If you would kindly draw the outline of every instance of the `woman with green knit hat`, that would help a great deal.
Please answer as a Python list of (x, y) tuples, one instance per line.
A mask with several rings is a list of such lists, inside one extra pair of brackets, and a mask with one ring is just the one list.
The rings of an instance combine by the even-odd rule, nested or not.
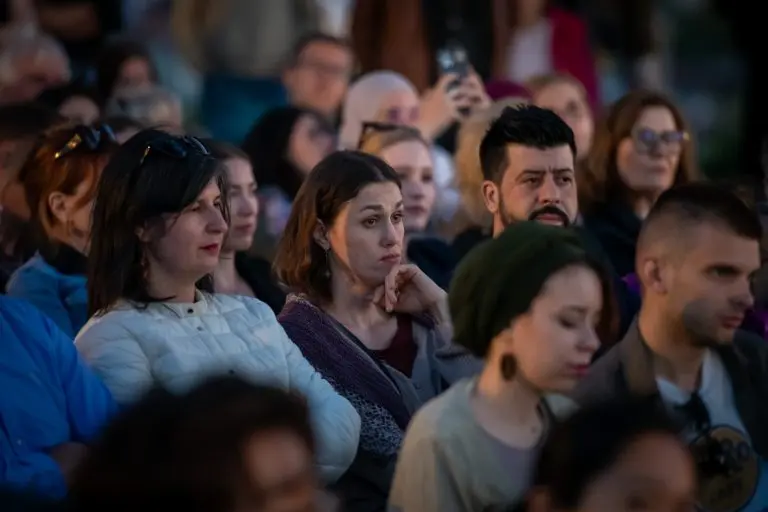
[(597, 263), (590, 259), (577, 237), (568, 230), (531, 221), (512, 224), (500, 236), (477, 247), (460, 264), (451, 283), (449, 302), (456, 342), (486, 361), (480, 376), (460, 382), (421, 409), (412, 420), (401, 449), (390, 499), (390, 512), (476, 512), (516, 503), (524, 497), (539, 448), (554, 421), (572, 408), (572, 402), (564, 397), (587, 371), (602, 336), (606, 336), (616, 323), (609, 279)]

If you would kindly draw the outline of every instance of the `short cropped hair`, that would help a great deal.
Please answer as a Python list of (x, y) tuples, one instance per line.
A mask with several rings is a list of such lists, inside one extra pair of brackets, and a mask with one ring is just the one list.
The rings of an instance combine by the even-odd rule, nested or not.
[(325, 43), (348, 49), (351, 53), (351, 47), (348, 41), (346, 40), (327, 33), (317, 31), (309, 33), (300, 38), (293, 47), (289, 55), (287, 66), (289, 68), (296, 66), (300, 59), (303, 52), (311, 45), (315, 43)]
[(550, 110), (531, 105), (524, 104), (505, 108), (497, 119), (492, 122), (480, 145), (480, 160), (484, 179), (500, 184), (507, 166), (507, 145), (514, 144), (541, 149), (548, 149), (564, 145), (568, 145), (575, 157), (576, 147), (573, 131), (557, 114)]
[(760, 241), (763, 231), (758, 215), (739, 197), (733, 192), (721, 186), (704, 182), (696, 182), (674, 187), (662, 193), (651, 209), (643, 224), (638, 240), (638, 247), (644, 244), (654, 231), (660, 229), (664, 220), (671, 219), (677, 223), (690, 225), (717, 224), (725, 227), (736, 235), (752, 240)]

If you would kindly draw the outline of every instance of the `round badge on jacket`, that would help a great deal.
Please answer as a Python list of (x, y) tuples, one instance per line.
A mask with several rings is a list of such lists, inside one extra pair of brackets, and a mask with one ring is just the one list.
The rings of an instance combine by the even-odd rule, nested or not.
[(695, 458), (699, 472), (699, 482), (698, 505), (707, 512), (737, 512), (750, 502), (758, 486), (761, 471), (759, 459), (744, 434), (728, 426), (718, 426), (695, 439), (690, 445)]

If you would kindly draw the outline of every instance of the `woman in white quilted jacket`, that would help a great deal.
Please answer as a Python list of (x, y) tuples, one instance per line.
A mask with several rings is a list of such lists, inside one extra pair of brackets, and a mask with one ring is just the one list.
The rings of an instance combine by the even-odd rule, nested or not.
[(230, 374), (294, 391), (307, 397), (319, 446), (317, 464), (324, 479), (330, 482), (338, 478), (354, 460), (359, 438), (360, 419), (355, 409), (318, 374), (284, 332), (270, 308), (254, 298), (207, 293), (227, 228), (228, 218), (224, 168), (200, 141), (191, 137), (179, 137), (157, 130), (143, 130), (123, 145), (104, 169), (94, 207), (89, 272), (89, 310), (92, 317), (75, 339), (78, 350), (108, 386), (119, 403), (130, 404), (152, 386), (160, 384), (173, 391), (183, 391), (212, 374)]

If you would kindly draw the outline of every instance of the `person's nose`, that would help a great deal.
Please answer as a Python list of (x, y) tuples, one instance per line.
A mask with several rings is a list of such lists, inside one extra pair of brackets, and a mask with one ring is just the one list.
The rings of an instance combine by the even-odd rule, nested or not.
[(580, 344), (579, 348), (583, 351), (588, 353), (593, 354), (599, 349), (601, 345), (601, 341), (595, 329), (590, 327), (585, 334)]
[(396, 224), (390, 220), (385, 223), (383, 230), (381, 242), (383, 246), (388, 248), (397, 245), (399, 238), (399, 232), (398, 228)]
[(745, 279), (743, 283), (740, 283), (738, 290), (736, 290), (731, 301), (738, 309), (745, 310), (751, 309), (754, 305), (754, 295), (752, 292), (751, 280)]
[(554, 178), (551, 174), (547, 174), (539, 190), (538, 198), (540, 203), (545, 204), (560, 204), (561, 200), (560, 194), (560, 190), (556, 183)]
[(209, 218), (207, 226), (207, 232), (214, 234), (225, 233), (228, 229), (228, 225), (221, 210), (218, 207), (212, 206), (210, 210)]
[(410, 181), (410, 180), (403, 183), (404, 195), (413, 201), (418, 201), (422, 200), (425, 196), (425, 189), (424, 185), (420, 182)]
[(258, 214), (258, 208), (259, 206), (257, 197), (250, 197), (248, 198), (244, 198), (240, 203), (237, 211), (238, 215), (244, 217), (248, 217), (253, 216)]

